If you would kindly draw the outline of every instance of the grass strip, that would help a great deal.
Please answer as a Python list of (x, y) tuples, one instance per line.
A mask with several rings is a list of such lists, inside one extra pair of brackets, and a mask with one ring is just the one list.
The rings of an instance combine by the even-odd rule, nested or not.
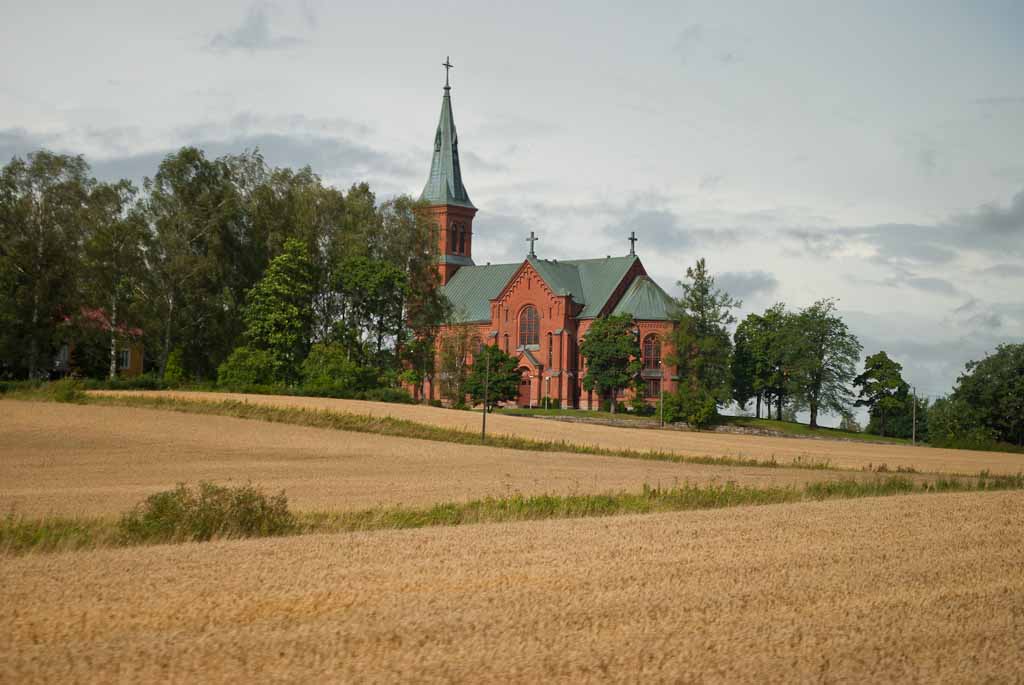
[(685, 455), (669, 452), (649, 450), (612, 449), (563, 441), (546, 441), (494, 433), (483, 440), (479, 433), (427, 424), (388, 416), (379, 417), (326, 410), (273, 406), (234, 400), (213, 401), (131, 395), (116, 396), (86, 395), (86, 403), (175, 411), (192, 414), (213, 415), (405, 438), (537, 452), (563, 452), (668, 462), (709, 465), (774, 468), (794, 468), (818, 470), (840, 470), (827, 460), (816, 460), (810, 457), (799, 457), (787, 463), (778, 462), (774, 457), (766, 460), (742, 457)]
[[(348, 512), (299, 512), (288, 529), (269, 533), (263, 527), (250, 534), (231, 534), (198, 538), (202, 540), (321, 533), (341, 533), (479, 524), (689, 511), (735, 507), (915, 494), (1024, 490), (1024, 474), (996, 477), (983, 472), (974, 478), (942, 478), (918, 482), (903, 476), (893, 476), (866, 481), (849, 479), (810, 483), (801, 488), (742, 486), (731, 482), (723, 485), (686, 485), (669, 488), (653, 488), (646, 485), (640, 493), (623, 492), (587, 495), (552, 495), (492, 497), (464, 502), (447, 502), (428, 507), (384, 507)], [(51, 552), (110, 547), (123, 547), (167, 542), (165, 538), (146, 539), (125, 528), (130, 512), (120, 519), (51, 517), (31, 519), (8, 514), (0, 523), (0, 554), (17, 555), (32, 552)], [(175, 536), (171, 542), (189, 541)]]

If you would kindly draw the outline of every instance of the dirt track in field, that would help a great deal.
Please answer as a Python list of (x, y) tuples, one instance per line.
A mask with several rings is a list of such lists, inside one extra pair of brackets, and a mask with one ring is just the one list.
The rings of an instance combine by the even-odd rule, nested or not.
[(116, 515), (131, 508), (149, 494), (183, 482), (256, 483), (270, 491), (285, 490), (294, 509), (303, 511), (361, 509), (380, 505), (424, 505), (520, 493), (590, 493), (622, 490), (639, 491), (645, 483), (656, 485), (734, 481), (754, 485), (800, 485), (808, 481), (850, 476), (846, 473), (789, 469), (741, 468), (677, 464), (581, 454), (537, 453), (345, 432), (215, 416), (131, 408), (6, 401), (0, 402), (0, 514), (13, 510), (27, 515), (64, 514)]
[(1024, 547), (1019, 538), (1024, 502), (1022, 493), (909, 496), (644, 516), (490, 525), (110, 550), (6, 559), (0, 567), (0, 681), (13, 683), (90, 681), (263, 682), (447, 681), (482, 682), (592, 681), (715, 682), (1019, 682), (1024, 626)]
[[(915, 468), (920, 471), (975, 474), (984, 469), (997, 474), (1014, 474), (1024, 471), (1024, 455), (1018, 454), (945, 449), (847, 441), (798, 439), (715, 433), (664, 431), (559, 422), (550, 420), (494, 414), (488, 418), (488, 430), (497, 433), (618, 449), (656, 450), (689, 455), (712, 456), (731, 456), (762, 459), (774, 457), (785, 464), (797, 458), (826, 459), (836, 467), (861, 469), (869, 465), (885, 464), (894, 471), (898, 466)], [(480, 430), (480, 413), (449, 410), (419, 405), (405, 405), (323, 398), (164, 391), (143, 394), (173, 396), (202, 401), (237, 400), (251, 403), (309, 408), (378, 416), (389, 416), (466, 430)]]

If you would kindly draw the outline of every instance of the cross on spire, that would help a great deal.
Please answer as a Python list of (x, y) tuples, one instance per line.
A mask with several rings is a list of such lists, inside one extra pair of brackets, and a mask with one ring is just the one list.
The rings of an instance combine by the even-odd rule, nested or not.
[(534, 232), (532, 230), (529, 237), (525, 240), (530, 243), (530, 247), (529, 254), (530, 257), (536, 257), (535, 251), (534, 244), (539, 238), (535, 236)]
[(445, 90), (450, 90), (449, 79), (449, 70), (454, 67), (450, 62), (450, 56), (446, 57), (446, 61), (442, 65), (446, 70), (446, 75)]
[(635, 256), (635, 244), (638, 239), (636, 238), (635, 231), (631, 231), (630, 235), (628, 239), (630, 243), (630, 256)]

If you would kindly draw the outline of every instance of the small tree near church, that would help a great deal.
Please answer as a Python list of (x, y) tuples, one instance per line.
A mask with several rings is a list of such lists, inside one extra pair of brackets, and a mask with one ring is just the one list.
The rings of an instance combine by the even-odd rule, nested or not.
[(626, 314), (596, 318), (586, 334), (580, 347), (580, 351), (586, 361), (586, 375), (583, 379), (583, 388), (588, 391), (596, 391), (601, 398), (610, 397), (610, 410), (615, 413), (617, 392), (633, 383), (640, 370), (640, 346), (638, 337), (635, 333), (631, 316)]

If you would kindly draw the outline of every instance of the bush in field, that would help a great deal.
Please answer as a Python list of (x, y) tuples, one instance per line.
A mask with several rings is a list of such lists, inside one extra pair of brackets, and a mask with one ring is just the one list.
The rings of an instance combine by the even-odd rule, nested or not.
[(176, 489), (157, 493), (147, 498), (141, 505), (122, 517), (119, 527), (124, 543), (206, 541), (211, 539), (284, 535), (295, 530), (296, 522), (289, 510), (284, 492), (268, 497), (261, 490), (250, 485), (231, 487), (218, 486), (207, 482), (201, 482), (195, 491), (180, 483)]
[(666, 422), (685, 421), (691, 428), (698, 429), (707, 427), (713, 423), (718, 416), (716, 400), (713, 395), (702, 388), (693, 389), (682, 386), (677, 392), (664, 396), (664, 418)]
[(166, 384), (173, 386), (179, 385), (183, 383), (187, 380), (187, 374), (184, 367), (184, 353), (181, 347), (176, 347), (169, 355), (164, 369), (163, 380)]
[(48, 389), (53, 400), (59, 402), (71, 403), (80, 402), (84, 399), (84, 394), (81, 382), (73, 379), (63, 379), (49, 384)]
[(256, 349), (248, 347), (238, 347), (231, 354), (218, 368), (218, 385), (237, 388), (250, 386), (271, 385), (278, 381), (279, 377), (280, 364), (274, 355), (266, 350)]
[(304, 388), (312, 391), (325, 390), (353, 393), (364, 390), (374, 385), (376, 373), (373, 369), (362, 366), (350, 358), (350, 354), (339, 344), (315, 344), (302, 364), (301, 373)]

